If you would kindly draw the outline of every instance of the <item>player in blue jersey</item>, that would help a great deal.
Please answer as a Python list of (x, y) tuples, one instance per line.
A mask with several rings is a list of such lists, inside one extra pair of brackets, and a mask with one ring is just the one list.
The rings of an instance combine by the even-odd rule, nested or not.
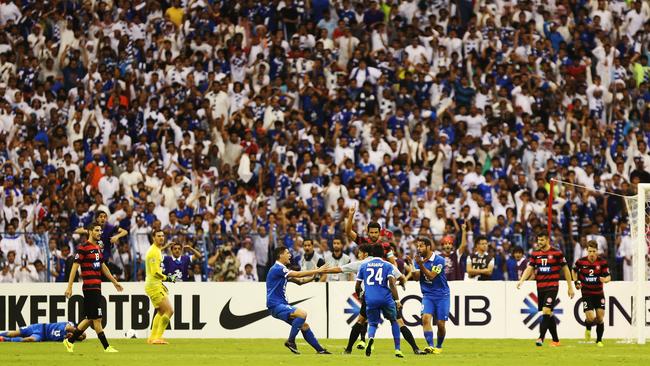
[(383, 250), (381, 246), (373, 246), (373, 259), (367, 262), (362, 264), (357, 275), (356, 289), (357, 293), (361, 292), (363, 287), (369, 326), (368, 331), (368, 343), (366, 347), (366, 356), (370, 356), (373, 349), (374, 339), (382, 312), (385, 319), (390, 320), (395, 349), (395, 356), (399, 358), (404, 358), (403, 354), (400, 349), (400, 329), (397, 319), (397, 312), (401, 307), (396, 286), (396, 281), (393, 271), (394, 268), (392, 264), (382, 259), (383, 254)]
[[(425, 350), (428, 353), (438, 354), (442, 353), (442, 346), (446, 333), (445, 323), (448, 319), (450, 304), (450, 292), (445, 273), (445, 258), (441, 256), (437, 255), (433, 252), (432, 243), (428, 238), (420, 238), (416, 241), (418, 254), (415, 258), (415, 264), (412, 272), (414, 277), (419, 278), (422, 295), (422, 323), (424, 332), (424, 336), (428, 346)], [(432, 320), (434, 316), (437, 322), (437, 334), (436, 345), (434, 348), (433, 339), (433, 335)]]
[(303, 271), (294, 271), (290, 270), (286, 267), (291, 261), (291, 252), (285, 247), (279, 247), (274, 250), (275, 263), (270, 269), (267, 275), (266, 285), (267, 297), (267, 307), (273, 317), (288, 323), (291, 327), (289, 337), (284, 345), (293, 353), (299, 354), (295, 341), (298, 331), (301, 331), (304, 338), (319, 354), (331, 354), (326, 349), (322, 348), (306, 321), (307, 313), (303, 310), (289, 304), (286, 297), (286, 286), (289, 281), (299, 284), (303, 284), (313, 280), (313, 276), (324, 272), (329, 267), (325, 265), (313, 270)]
[[(18, 330), (3, 332), (0, 333), (0, 342), (44, 342), (48, 341), (55, 342), (60, 342), (71, 336), (75, 329), (74, 323), (70, 322), (57, 322), (59, 323), (37, 324), (29, 325)], [(82, 340), (85, 339), (85, 333), (83, 333), (78, 340)]]
[[(392, 236), (392, 232), (384, 229), (376, 222), (372, 222), (368, 224), (367, 229), (368, 237), (360, 237), (352, 228), (352, 223), (355, 213), (355, 207), (350, 207), (348, 211), (348, 215), (346, 223), (346, 231), (349, 239), (359, 244), (366, 244), (372, 246), (382, 246), (384, 251), (380, 257), (396, 266), (397, 264), (394, 254), (395, 252), (394, 245), (390, 243)], [(350, 340), (354, 339), (356, 341), (357, 337), (361, 337), (360, 341), (356, 343), (357, 349), (365, 349), (365, 335), (367, 326), (365, 308), (365, 302), (362, 301), (361, 311), (354, 326), (352, 327), (350, 335)], [(402, 312), (398, 310), (397, 317), (397, 321), (400, 327), (401, 334), (413, 350), (414, 354), (419, 355), (425, 354), (425, 351), (420, 350), (410, 330), (405, 324), (402, 316)], [(406, 280), (405, 276), (401, 275), (396, 278), (403, 287)], [(348, 347), (347, 349), (352, 350)]]

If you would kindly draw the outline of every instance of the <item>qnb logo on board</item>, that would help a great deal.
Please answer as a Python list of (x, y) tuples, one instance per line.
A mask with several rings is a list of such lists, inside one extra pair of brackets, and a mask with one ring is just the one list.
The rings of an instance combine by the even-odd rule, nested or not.
[[(348, 306), (344, 309), (344, 313), (350, 315), (346, 320), (347, 324), (351, 324), (356, 321), (361, 312), (362, 303), (362, 299), (357, 296), (356, 294), (352, 294), (346, 301)], [(383, 323), (383, 319), (380, 319), (379, 323), (381, 324)], [(363, 313), (364, 317), (367, 315)]]
[[(527, 315), (522, 322), (531, 330), (538, 326), (542, 319), (542, 313), (538, 309), (538, 298), (535, 293), (531, 292), (523, 301), (524, 307), (520, 309), (521, 314)], [(563, 314), (563, 309), (559, 308), (560, 299), (555, 299), (555, 301), (552, 305), (556, 323), (559, 325), (560, 321), (558, 316)]]
[(356, 294), (352, 294), (347, 300), (348, 306), (344, 309), (344, 313), (349, 315), (346, 321), (348, 324), (352, 324), (356, 320), (360, 313), (361, 307), (361, 300)]

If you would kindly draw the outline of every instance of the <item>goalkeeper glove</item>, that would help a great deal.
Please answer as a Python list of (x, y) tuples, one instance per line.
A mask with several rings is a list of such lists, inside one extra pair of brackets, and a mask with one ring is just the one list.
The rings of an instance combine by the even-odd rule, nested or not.
[(165, 282), (168, 282), (175, 283), (177, 279), (176, 275), (168, 275), (165, 280)]

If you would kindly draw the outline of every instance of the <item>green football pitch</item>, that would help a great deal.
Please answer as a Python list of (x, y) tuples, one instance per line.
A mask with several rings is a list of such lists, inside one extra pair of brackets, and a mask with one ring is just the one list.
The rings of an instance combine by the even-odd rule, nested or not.
[(162, 346), (146, 345), (143, 340), (109, 340), (121, 353), (105, 354), (96, 338), (76, 344), (74, 354), (68, 354), (61, 343), (0, 343), (0, 365), (26, 365), (35, 366), (58, 365), (108, 365), (115, 366), (178, 365), (274, 366), (341, 365), (345, 366), (366, 365), (370, 362), (383, 364), (434, 365), (497, 365), (502, 366), (519, 365), (650, 365), (650, 344), (645, 346), (618, 344), (614, 340), (606, 341), (604, 348), (597, 348), (593, 343), (587, 344), (574, 340), (565, 340), (560, 348), (550, 348), (547, 343), (544, 347), (536, 347), (533, 340), (491, 340), (447, 339), (443, 354), (418, 356), (405, 351), (405, 359), (397, 359), (393, 356), (391, 340), (379, 340), (372, 356), (368, 359), (363, 352), (356, 350), (350, 355), (341, 354), (345, 340), (323, 340), (322, 344), (331, 351), (333, 355), (317, 355), (302, 339), (297, 342), (302, 355), (291, 354), (283, 345), (283, 340), (229, 339), (170, 339), (170, 345)]

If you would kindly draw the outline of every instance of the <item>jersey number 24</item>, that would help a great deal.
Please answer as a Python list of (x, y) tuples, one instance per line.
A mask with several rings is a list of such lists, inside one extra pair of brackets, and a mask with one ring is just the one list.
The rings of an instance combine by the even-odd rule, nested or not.
[(376, 274), (375, 272), (375, 268), (367, 268), (366, 285), (370, 285), (371, 286), (376, 284), (381, 286), (383, 281), (382, 273), (383, 269), (383, 268), (379, 267), (381, 268), (377, 268)]

